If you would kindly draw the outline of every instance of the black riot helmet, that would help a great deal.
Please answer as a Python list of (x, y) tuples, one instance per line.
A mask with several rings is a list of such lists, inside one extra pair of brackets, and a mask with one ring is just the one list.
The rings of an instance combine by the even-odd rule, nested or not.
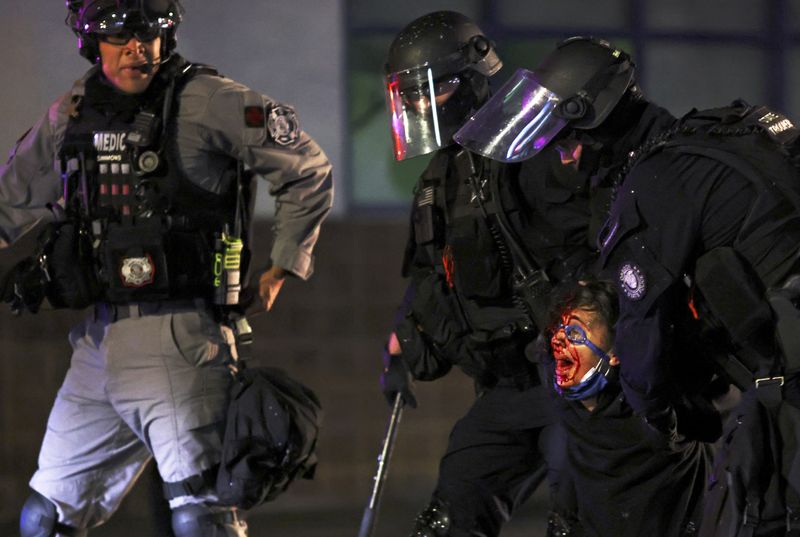
[(536, 154), (564, 128), (588, 130), (597, 128), (606, 120), (628, 91), (638, 92), (635, 86), (635, 66), (629, 55), (605, 41), (589, 37), (573, 37), (561, 43), (533, 72), (521, 68), (454, 137), (458, 143), (473, 151), (503, 162), (514, 162), (524, 160)]
[(126, 37), (135, 37), (141, 41), (148, 41), (158, 37), (162, 38), (160, 62), (166, 61), (176, 45), (176, 30), (182, 19), (183, 9), (179, 0), (66, 0), (68, 11), (66, 23), (78, 37), (78, 46), (80, 54), (94, 64), (99, 62), (99, 52), (98, 39), (100, 35), (112, 40), (115, 36), (126, 41)]
[(425, 15), (413, 21), (396, 36), (390, 47), (385, 68), (385, 87), (396, 161), (428, 153), (451, 144), (453, 134), (488, 96), (488, 78), (496, 73), (502, 66), (493, 44), (473, 21), (460, 13), (449, 11), (440, 11)]

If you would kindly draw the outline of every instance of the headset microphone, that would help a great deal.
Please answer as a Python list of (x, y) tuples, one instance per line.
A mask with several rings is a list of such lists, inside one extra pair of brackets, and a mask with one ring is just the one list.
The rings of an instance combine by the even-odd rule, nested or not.
[(146, 51), (144, 52), (146, 63), (136, 67), (139, 70), (144, 74), (148, 75), (152, 74), (156, 67), (163, 63), (160, 57), (154, 58)]

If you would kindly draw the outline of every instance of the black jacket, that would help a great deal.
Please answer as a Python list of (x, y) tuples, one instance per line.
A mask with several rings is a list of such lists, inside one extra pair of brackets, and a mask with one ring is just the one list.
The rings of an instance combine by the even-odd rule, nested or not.
[(709, 445), (693, 440), (670, 445), (633, 412), (617, 383), (613, 382), (600, 393), (597, 406), (591, 413), (578, 401), (569, 401), (559, 398), (559, 416), (568, 433), (567, 454), (561, 495), (573, 494), (576, 510), (575, 515), (584, 535), (601, 537), (616, 536), (678, 537), (689, 534), (686, 530), (689, 523), (699, 526), (699, 512), (709, 470), (711, 454)]

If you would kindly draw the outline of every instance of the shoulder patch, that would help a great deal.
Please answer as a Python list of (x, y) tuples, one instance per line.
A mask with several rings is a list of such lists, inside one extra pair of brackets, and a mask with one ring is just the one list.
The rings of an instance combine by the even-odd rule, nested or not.
[(265, 125), (266, 116), (263, 106), (245, 106), (244, 113), (245, 125), (250, 128), (263, 128)]
[(273, 105), (270, 110), (267, 122), (267, 129), (273, 141), (279, 145), (286, 146), (293, 144), (298, 139), (300, 130), (299, 124), (294, 109), (288, 106), (282, 105)]
[(620, 268), (618, 276), (620, 287), (624, 295), (631, 300), (637, 301), (644, 297), (646, 290), (646, 279), (644, 274), (641, 270), (638, 265), (628, 262), (624, 262)]
[(771, 110), (765, 107), (761, 107), (753, 113), (758, 116), (757, 123), (767, 134), (771, 138), (776, 142), (782, 144), (788, 144), (794, 142), (798, 136), (798, 132), (796, 126), (785, 116), (777, 112)]

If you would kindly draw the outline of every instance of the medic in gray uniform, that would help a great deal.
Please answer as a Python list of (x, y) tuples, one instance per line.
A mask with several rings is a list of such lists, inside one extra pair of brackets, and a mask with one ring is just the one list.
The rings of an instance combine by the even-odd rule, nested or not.
[(332, 201), (331, 167), (321, 148), (299, 128), (294, 111), (205, 67), (190, 64), (173, 51), (182, 9), (177, 0), (70, 0), (68, 22), (78, 36), (80, 53), (95, 64), (20, 140), (0, 172), (0, 247), (8, 246), (42, 219), (49, 222), (39, 256), (17, 266), (7, 278), (3, 298), (19, 309), (35, 310), (45, 295), (55, 307), (94, 307), (92, 313), (69, 333), (73, 352), (70, 368), (52, 409), (36, 472), (29, 485), (35, 490), (22, 511), (22, 536), (82, 535), (110, 517), (152, 456), (172, 493), (173, 527), (177, 536), (245, 536), (248, 530), (234, 508), (217, 503), (214, 490), (200, 478), (219, 462), (232, 353), (226, 321), (242, 310), (239, 292), (249, 256), (248, 225), (252, 208), (251, 172), (267, 178), (277, 206), (271, 268), (260, 274), (256, 303), (269, 310), (287, 273), (306, 280), (313, 271), (312, 251)]

